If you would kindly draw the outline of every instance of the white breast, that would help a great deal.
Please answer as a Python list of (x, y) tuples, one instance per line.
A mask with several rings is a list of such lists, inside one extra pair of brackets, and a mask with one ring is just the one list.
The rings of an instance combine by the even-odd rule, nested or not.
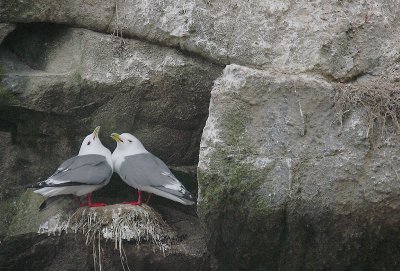
[(113, 161), (114, 171), (118, 173), (120, 172), (120, 169), (122, 164), (125, 160), (125, 157), (124, 156), (116, 155), (113, 154), (112, 159)]

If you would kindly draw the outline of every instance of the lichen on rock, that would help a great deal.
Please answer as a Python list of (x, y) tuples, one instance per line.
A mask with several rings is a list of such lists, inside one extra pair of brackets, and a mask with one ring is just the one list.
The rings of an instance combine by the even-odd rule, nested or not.
[[(220, 270), (251, 270), (290, 269), (301, 266), (309, 270), (321, 265), (335, 269), (345, 269), (350, 262), (354, 266), (365, 267), (365, 262), (358, 260), (379, 251), (384, 254), (379, 240), (387, 235), (378, 233), (382, 227), (393, 236), (400, 221), (393, 218), (399, 206), (393, 204), (400, 190), (396, 170), (398, 149), (393, 142), (399, 142), (393, 134), (383, 142), (368, 139), (368, 116), (358, 109), (350, 112), (343, 121), (342, 128), (335, 124), (334, 97), (334, 84), (327, 83), (323, 78), (306, 75), (290, 75), (248, 68), (237, 65), (228, 65), (213, 87), (210, 105), (210, 114), (205, 126), (201, 146), (198, 169), (199, 185), (199, 215), (206, 231), (208, 247), (218, 261)], [(342, 254), (343, 247), (347, 247), (346, 261), (335, 261)], [(365, 235), (369, 236), (369, 248), (361, 247)], [(342, 230), (349, 222), (352, 235), (347, 235)], [(400, 238), (396, 238), (386, 245), (390, 249)], [(397, 250), (389, 249), (391, 257), (398, 254)]]

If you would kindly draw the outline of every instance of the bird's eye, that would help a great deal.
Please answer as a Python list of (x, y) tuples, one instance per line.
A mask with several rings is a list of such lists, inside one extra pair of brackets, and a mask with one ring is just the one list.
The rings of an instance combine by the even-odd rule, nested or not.
[(92, 142), (88, 141), (87, 145), (90, 145), (91, 143)]
[(127, 140), (130, 142), (132, 142), (132, 140)]

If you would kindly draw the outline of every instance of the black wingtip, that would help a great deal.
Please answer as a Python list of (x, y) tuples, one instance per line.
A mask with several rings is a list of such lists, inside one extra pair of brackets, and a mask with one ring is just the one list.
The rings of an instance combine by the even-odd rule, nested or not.
[(34, 183), (26, 184), (20, 187), (27, 189), (28, 188), (41, 188), (45, 187), (46, 182), (42, 180), (43, 181), (39, 181)]
[(33, 183), (35, 184), (30, 184), (22, 185), (21, 187), (26, 189), (31, 188), (38, 188), (38, 187), (37, 183)]
[(185, 200), (186, 204), (188, 205), (192, 205), (196, 203), (194, 198), (189, 191), (186, 190), (184, 194), (183, 194), (181, 198), (184, 200)]

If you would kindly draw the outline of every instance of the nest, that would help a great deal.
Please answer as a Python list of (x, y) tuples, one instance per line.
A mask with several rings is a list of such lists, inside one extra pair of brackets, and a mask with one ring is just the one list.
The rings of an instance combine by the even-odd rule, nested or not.
[(353, 109), (362, 107), (366, 109), (368, 126), (367, 133), (367, 138), (375, 127), (381, 127), (383, 132), (386, 127), (386, 122), (391, 121), (394, 125), (398, 133), (400, 129), (399, 118), (400, 120), (400, 84), (392, 83), (381, 77), (380, 79), (364, 84), (351, 85), (347, 84), (338, 84), (337, 87), (334, 99), (336, 120), (342, 125), (344, 117)]
[(176, 234), (165, 222), (159, 214), (150, 207), (146, 205), (137, 206), (127, 205), (113, 205), (109, 206), (96, 208), (80, 208), (70, 215), (59, 213), (49, 219), (39, 227), (39, 233), (44, 233), (58, 235), (64, 232), (68, 232), (72, 231), (76, 234), (82, 234), (86, 240), (86, 245), (93, 245), (93, 253), (94, 265), (96, 269), (102, 270), (101, 259), (101, 240), (112, 240), (115, 245), (115, 249), (119, 250), (122, 265), (124, 269), (130, 270), (123, 246), (123, 240), (136, 242), (138, 244), (145, 242), (152, 243), (160, 249), (164, 254), (169, 248), (172, 240), (176, 238)]

